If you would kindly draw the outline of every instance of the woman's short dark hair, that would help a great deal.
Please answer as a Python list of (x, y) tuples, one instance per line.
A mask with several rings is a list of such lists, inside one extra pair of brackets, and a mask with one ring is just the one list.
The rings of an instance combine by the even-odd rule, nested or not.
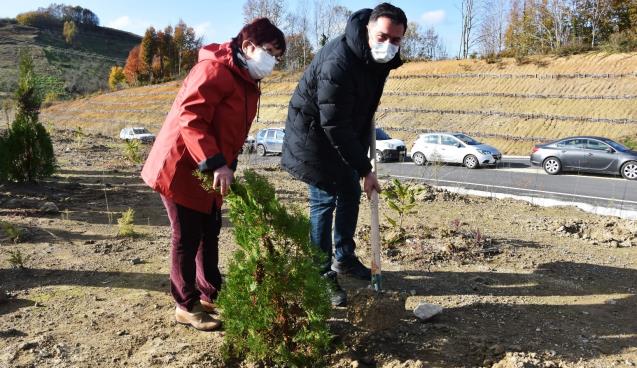
[(266, 18), (258, 18), (243, 27), (236, 37), (233, 38), (231, 42), (234, 47), (240, 49), (244, 41), (247, 40), (253, 43), (257, 46), (261, 46), (270, 42), (275, 48), (282, 50), (283, 54), (286, 50), (286, 46), (285, 37), (282, 31), (273, 24)]
[(407, 18), (403, 10), (391, 4), (387, 3), (381, 3), (374, 8), (371, 14), (370, 18), (370, 22), (375, 22), (378, 18), (382, 17), (386, 17), (391, 19), (394, 24), (402, 24), (407, 31)]

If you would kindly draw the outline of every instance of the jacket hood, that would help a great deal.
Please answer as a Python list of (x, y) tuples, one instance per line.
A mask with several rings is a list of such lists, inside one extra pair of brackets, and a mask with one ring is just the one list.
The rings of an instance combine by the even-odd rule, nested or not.
[(379, 63), (375, 62), (371, 54), (371, 51), (369, 46), (367, 26), (369, 22), (372, 11), (372, 9), (362, 9), (352, 14), (348, 20), (345, 31), (345, 36), (347, 44), (354, 54), (361, 60), (367, 64), (375, 68), (389, 70), (398, 68), (403, 63), (400, 57), (400, 53), (399, 51), (393, 59), (386, 63)]
[(209, 60), (226, 65), (236, 74), (252, 84), (256, 85), (257, 83), (250, 75), (247, 68), (243, 65), (242, 65), (240, 60), (235, 53), (239, 52), (234, 50), (230, 42), (220, 44), (213, 43), (202, 47), (199, 51), (198, 58), (198, 62)]

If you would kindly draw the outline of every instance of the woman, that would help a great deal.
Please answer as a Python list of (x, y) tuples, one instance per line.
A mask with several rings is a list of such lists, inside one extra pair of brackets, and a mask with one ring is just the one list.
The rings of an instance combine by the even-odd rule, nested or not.
[[(259, 94), (258, 82), (271, 73), (278, 58), (286, 51), (284, 34), (266, 18), (259, 18), (244, 27), (229, 43), (207, 45), (199, 51), (199, 60), (185, 79), (152, 149), (142, 171), (142, 178), (148, 185), (160, 194), (170, 220), (172, 232), (171, 292), (176, 303), (175, 316), (177, 322), (207, 331), (218, 329), (221, 322), (209, 315), (215, 312), (214, 303), (222, 281), (218, 265), (218, 237), (221, 225), (221, 204), (232, 182), (238, 156), (256, 113)], [(200, 181), (192, 175), (196, 169), (213, 176), (213, 186), (217, 193), (211, 193), (202, 189)]]

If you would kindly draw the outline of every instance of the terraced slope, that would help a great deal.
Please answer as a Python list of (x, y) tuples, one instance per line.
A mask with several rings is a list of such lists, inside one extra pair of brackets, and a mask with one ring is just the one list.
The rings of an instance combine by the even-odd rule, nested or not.
[[(585, 134), (601, 135), (620, 140), (637, 137), (637, 54), (588, 54), (565, 58), (541, 57), (519, 66), (511, 58), (490, 64), (480, 60), (462, 61), (447, 61), (407, 64), (390, 75), (377, 115), (377, 124), (410, 145), (419, 133), (431, 131), (462, 131), (498, 147), (507, 154), (527, 154), (534, 143), (570, 135)], [(142, 125), (158, 131), (180, 85), (175, 82), (166, 84), (111, 93), (53, 106), (43, 112), (43, 120), (72, 129), (78, 126), (114, 135), (125, 125)], [(253, 131), (269, 125), (282, 125), (286, 115), (287, 105), (300, 75), (280, 73), (262, 83), (262, 97), (259, 122), (253, 123)]]

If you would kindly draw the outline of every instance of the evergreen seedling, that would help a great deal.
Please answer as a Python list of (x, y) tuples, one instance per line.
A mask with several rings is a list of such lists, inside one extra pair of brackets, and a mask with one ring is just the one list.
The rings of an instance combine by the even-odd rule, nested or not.
[(117, 220), (118, 222), (118, 237), (136, 237), (140, 235), (136, 231), (134, 225), (134, 220), (135, 212), (131, 207), (127, 211), (123, 212), (121, 217)]
[(15, 94), (16, 102), (16, 111), (15, 118), (10, 128), (0, 143), (4, 146), (0, 162), (1, 169), (0, 180), (10, 180), (19, 182), (34, 181), (52, 175), (56, 166), (51, 138), (42, 124), (38, 122), (41, 102), (35, 83), (36, 78), (33, 68), (33, 60), (29, 54), (22, 53), (20, 63), (20, 72), (18, 88)]
[(134, 164), (140, 164), (143, 162), (142, 157), (140, 151), (141, 151), (140, 142), (134, 139), (132, 140), (126, 140), (124, 147), (124, 156), (130, 161)]
[(218, 300), (225, 328), (224, 350), (227, 357), (245, 358), (249, 361), (287, 367), (320, 366), (332, 339), (326, 321), (330, 314), (329, 287), (326, 280), (321, 277), (318, 266), (324, 257), (310, 242), (310, 226), (308, 218), (298, 211), (289, 211), (275, 198), (275, 190), (266, 179), (251, 170), (246, 170), (243, 179), (232, 184), (232, 193), (227, 198), (235, 239), (239, 246), (230, 264), (226, 280)]
[(10, 223), (4, 222), (0, 222), (0, 226), (2, 229), (4, 233), (13, 243), (19, 243), (22, 237), (22, 230), (14, 225)]
[(9, 257), (6, 259), (13, 268), (22, 269), (26, 268), (25, 264), (30, 258), (31, 257), (27, 255), (23, 255), (23, 254), (20, 250), (17, 250), (13, 251), (9, 251)]

